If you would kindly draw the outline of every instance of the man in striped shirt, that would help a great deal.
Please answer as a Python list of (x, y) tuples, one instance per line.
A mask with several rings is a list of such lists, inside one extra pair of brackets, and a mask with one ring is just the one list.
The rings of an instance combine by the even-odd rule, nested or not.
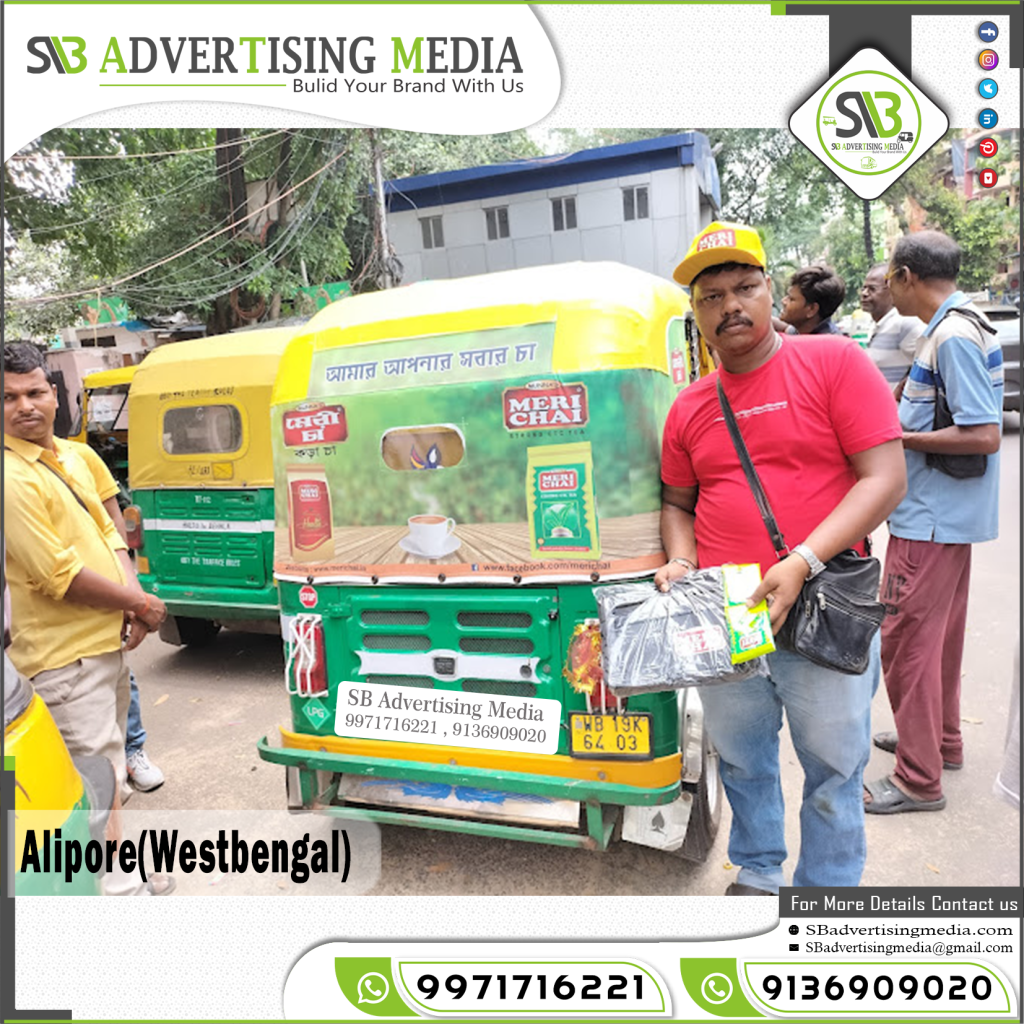
[(893, 389), (906, 377), (913, 362), (918, 339), (924, 331), (925, 323), (917, 317), (902, 316), (896, 308), (885, 275), (888, 268), (884, 263), (871, 268), (865, 278), (860, 292), (861, 308), (871, 315), (874, 322), (867, 343), (867, 352)]
[[(876, 815), (944, 809), (943, 772), (963, 767), (964, 756), (960, 722), (960, 685), (970, 579), (972, 545), (998, 537), (999, 450), (1002, 432), (1003, 367), (1001, 349), (992, 327), (957, 286), (962, 251), (952, 239), (936, 231), (920, 231), (905, 236), (896, 243), (886, 278), (899, 314), (920, 318), (924, 328), (899, 404), (908, 487), (906, 496), (891, 515), (881, 598), (888, 612), (882, 625), (881, 658), (897, 731), (875, 734), (874, 745), (897, 754), (893, 773), (865, 786), (865, 811)], [(955, 466), (932, 456), (985, 456)], [(936, 416), (941, 402), (948, 406), (949, 417)]]

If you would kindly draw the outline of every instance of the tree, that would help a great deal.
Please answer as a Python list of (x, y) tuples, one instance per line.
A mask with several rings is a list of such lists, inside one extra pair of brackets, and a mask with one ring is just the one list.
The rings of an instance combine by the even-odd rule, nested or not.
[[(54, 275), (21, 275), (21, 294), (5, 290), (10, 310), (25, 310), (26, 290), (53, 295), (95, 287), (124, 296), (138, 316), (182, 310), (206, 320), (214, 332), (282, 313), (282, 303), (303, 286), (347, 279), (354, 259), (357, 274), (371, 249), (372, 223), (363, 206), (372, 180), (366, 130), (108, 130), (61, 129), (43, 136), (4, 167), (8, 200), (4, 242), (8, 268), (46, 251), (67, 257), (54, 262)], [(386, 176), (393, 178), (540, 154), (525, 131), (483, 137), (435, 136), (380, 130)], [(254, 218), (261, 205), (272, 211), (271, 184), (276, 187), (276, 216), (256, 231)], [(49, 301), (53, 315), (20, 315), (23, 323), (56, 321), (65, 309)], [(246, 196), (258, 181), (268, 184), (262, 203)], [(19, 246), (35, 246), (31, 254), (17, 254)], [(371, 274), (362, 284), (377, 286)]]
[(1007, 207), (988, 194), (968, 201), (959, 189), (945, 184), (949, 148), (938, 145), (885, 193), (884, 198), (905, 231), (911, 228), (911, 216), (915, 216), (915, 225), (941, 230), (957, 242), (962, 252), (959, 285), (966, 291), (976, 291), (987, 287), (995, 274), (999, 262), (1019, 246), (1016, 209)]

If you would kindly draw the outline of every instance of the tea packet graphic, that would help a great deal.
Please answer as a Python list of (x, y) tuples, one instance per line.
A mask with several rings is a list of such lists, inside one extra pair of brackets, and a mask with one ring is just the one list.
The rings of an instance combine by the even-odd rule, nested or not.
[(593, 463), (590, 441), (528, 447), (526, 492), (532, 557), (539, 559), (563, 557), (598, 559), (601, 555), (593, 487)]

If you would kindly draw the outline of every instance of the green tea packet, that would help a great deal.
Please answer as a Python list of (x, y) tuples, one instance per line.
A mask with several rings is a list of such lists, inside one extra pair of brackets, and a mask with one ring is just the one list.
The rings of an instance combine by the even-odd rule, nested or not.
[(756, 564), (722, 565), (723, 584), (725, 596), (725, 615), (728, 628), (731, 660), (733, 664), (739, 664), (775, 650), (775, 646), (768, 608), (764, 600), (748, 610), (745, 602), (761, 582), (760, 566)]
[(601, 554), (593, 486), (593, 465), (591, 445), (589, 441), (528, 447), (526, 492), (529, 520), (532, 557), (536, 559), (565, 557), (599, 559)]

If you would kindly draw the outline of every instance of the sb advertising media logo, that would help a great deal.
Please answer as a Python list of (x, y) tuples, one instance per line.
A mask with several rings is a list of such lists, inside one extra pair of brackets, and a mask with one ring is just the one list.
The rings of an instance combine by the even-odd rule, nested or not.
[(949, 126), (946, 114), (876, 49), (862, 49), (803, 103), (790, 117), (790, 131), (860, 198), (870, 200), (879, 197), (941, 138)]

